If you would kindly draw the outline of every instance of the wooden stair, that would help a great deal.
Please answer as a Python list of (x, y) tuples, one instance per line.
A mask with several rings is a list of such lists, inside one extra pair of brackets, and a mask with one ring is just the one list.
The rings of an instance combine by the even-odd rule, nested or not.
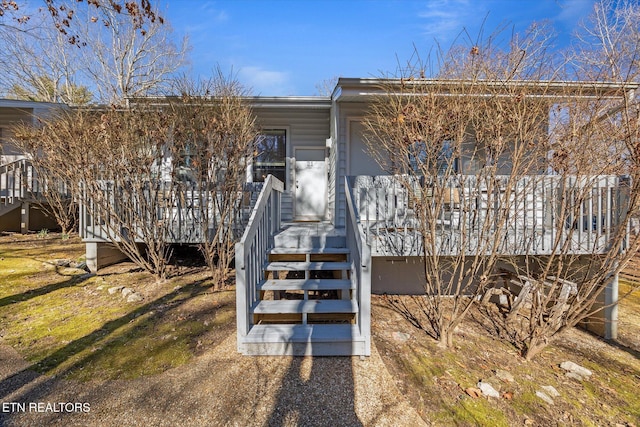
[(366, 354), (366, 340), (360, 336), (358, 321), (359, 307), (353, 284), (350, 278), (352, 267), (349, 252), (343, 240), (331, 240), (332, 246), (325, 246), (326, 239), (322, 240), (323, 246), (298, 248), (279, 244), (276, 238), (277, 246), (269, 251), (267, 263), (264, 267), (265, 278), (257, 287), (260, 298), (251, 308), (252, 327), (240, 346), (242, 353), (248, 355), (318, 355), (329, 356)]

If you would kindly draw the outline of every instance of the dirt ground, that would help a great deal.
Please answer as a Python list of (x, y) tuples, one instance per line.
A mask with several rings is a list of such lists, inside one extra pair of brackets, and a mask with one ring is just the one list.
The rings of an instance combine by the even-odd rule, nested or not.
[[(160, 283), (128, 262), (108, 268), (93, 276), (58, 260), (81, 261), (83, 247), (76, 237), (64, 242), (57, 236), (0, 236), (0, 426), (47, 425), (117, 426), (122, 425), (354, 426), (475, 425), (557, 425), (640, 426), (640, 296), (636, 294), (624, 301), (620, 308), (619, 339), (609, 343), (580, 330), (573, 330), (530, 362), (525, 362), (511, 345), (495, 337), (481, 311), (475, 311), (457, 332), (454, 349), (442, 351), (424, 331), (413, 326), (384, 296), (372, 297), (373, 346), (370, 358), (343, 358), (242, 357), (236, 353), (234, 296), (233, 287), (213, 293), (205, 271), (189, 252), (174, 262), (174, 277)], [(593, 371), (592, 377), (581, 381), (566, 377), (558, 365), (568, 359)], [(491, 383), (501, 393), (501, 398), (472, 397), (465, 391), (481, 380)], [(559, 394), (551, 404), (536, 396), (536, 392), (551, 385)], [(138, 302), (125, 302), (120, 289), (127, 286), (143, 298)], [(504, 380), (496, 374), (500, 370), (510, 373), (513, 380)]]

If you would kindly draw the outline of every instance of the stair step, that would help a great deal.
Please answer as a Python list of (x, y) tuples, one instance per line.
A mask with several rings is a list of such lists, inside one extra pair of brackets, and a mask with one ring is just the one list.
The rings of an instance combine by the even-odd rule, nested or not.
[(370, 356), (370, 338), (361, 336), (357, 325), (345, 324), (321, 324), (305, 325), (279, 324), (277, 325), (253, 325), (247, 336), (239, 338), (239, 351), (245, 355), (262, 355), (277, 356), (282, 355), (305, 356)]
[(266, 271), (317, 271), (322, 270), (326, 271), (335, 270), (351, 270), (351, 262), (324, 262), (320, 261), (314, 262), (292, 261), (281, 261), (279, 262), (270, 262), (266, 267)]
[(283, 290), (287, 291), (292, 290), (339, 290), (337, 289), (344, 290), (353, 289), (353, 285), (350, 280), (334, 279), (309, 279), (275, 280), (265, 280), (258, 285), (258, 289), (263, 291), (272, 290)]
[(358, 313), (358, 304), (356, 300), (269, 300), (258, 302), (253, 309), (253, 314), (280, 314), (303, 313), (316, 313), (320, 314), (337, 313)]
[(350, 254), (351, 251), (347, 248), (337, 248), (332, 247), (320, 248), (302, 248), (290, 247), (292, 248), (284, 247), (277, 247), (270, 250), (270, 254), (330, 254)]
[(335, 324), (295, 325), (281, 324), (279, 325), (254, 325), (245, 338), (244, 342), (254, 343), (275, 342), (324, 342), (351, 341), (361, 336), (357, 325), (343, 324)]

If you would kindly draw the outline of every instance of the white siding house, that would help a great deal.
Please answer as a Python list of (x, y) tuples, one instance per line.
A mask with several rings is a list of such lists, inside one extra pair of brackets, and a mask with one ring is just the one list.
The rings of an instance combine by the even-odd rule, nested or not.
[[(256, 97), (248, 99), (256, 115), (269, 156), (262, 156), (259, 148), (253, 159), (248, 159), (247, 182), (263, 182), (261, 193), (254, 201), (251, 217), (236, 248), (238, 350), (244, 354), (370, 355), (370, 292), (421, 293), (424, 276), (420, 262), (422, 250), (411, 217), (410, 195), (375, 161), (365, 143), (363, 120), (373, 99), (385, 93), (381, 87), (387, 80), (340, 78), (331, 97)], [(526, 214), (509, 224), (510, 230), (497, 250), (505, 255), (546, 257), (554, 237), (553, 191), (556, 185), (555, 177), (542, 174), (525, 178), (528, 190), (510, 201), (515, 206), (526, 206)], [(576, 231), (569, 246), (572, 253), (587, 257), (608, 245), (609, 230), (627, 225), (616, 223), (617, 213), (625, 208), (620, 177), (606, 176), (592, 180), (594, 202), (582, 208), (580, 218), (572, 218)], [(443, 257), (459, 254), (462, 240), (474, 252), (474, 223), (461, 227), (465, 205), (473, 198), (464, 196), (478, 191), (480, 184), (464, 176), (479, 168), (462, 153), (460, 157), (460, 179), (450, 189), (452, 202), (443, 216), (438, 237)], [(87, 244), (87, 262), (94, 270), (118, 259), (101, 235), (95, 233), (95, 223), (84, 212), (80, 232)], [(615, 337), (615, 312), (605, 310), (603, 316), (607, 322), (602, 334), (608, 337)], [(618, 296), (614, 277), (604, 299), (611, 302)], [(509, 167), (506, 163), (500, 179), (509, 183)], [(476, 206), (487, 204), (480, 194), (472, 199)], [(549, 106), (559, 96), (559, 92), (549, 94)], [(485, 214), (490, 215), (490, 208), (485, 206)], [(523, 185), (520, 181), (509, 185)]]

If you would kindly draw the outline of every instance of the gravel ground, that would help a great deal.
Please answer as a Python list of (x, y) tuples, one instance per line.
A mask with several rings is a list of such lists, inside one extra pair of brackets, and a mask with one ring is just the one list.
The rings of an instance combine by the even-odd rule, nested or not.
[[(22, 370), (28, 365), (10, 348), (0, 346), (0, 405), (14, 402), (26, 404), (26, 410), (7, 413), (6, 408), (0, 407), (0, 426), (266, 426), (419, 426), (425, 423), (400, 393), (373, 345), (370, 358), (326, 357), (243, 357), (236, 352), (236, 342), (234, 334), (187, 365), (153, 376), (132, 380), (80, 383), (53, 377), (41, 376)], [(60, 402), (86, 404), (80, 412), (65, 413)], [(30, 405), (41, 405), (31, 410)]]

